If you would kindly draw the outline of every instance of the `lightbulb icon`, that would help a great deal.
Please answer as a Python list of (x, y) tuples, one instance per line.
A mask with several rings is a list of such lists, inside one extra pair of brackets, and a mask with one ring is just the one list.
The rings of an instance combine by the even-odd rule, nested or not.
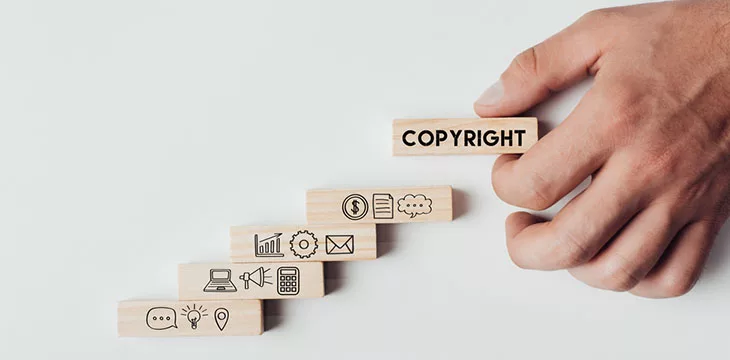
[(187, 313), (187, 318), (190, 323), (193, 330), (197, 329), (197, 324), (200, 319), (201, 315), (198, 310), (191, 310), (191, 311)]
[(198, 326), (198, 322), (200, 321), (202, 317), (208, 316), (207, 311), (202, 305), (196, 308), (196, 304), (192, 304), (192, 310), (189, 305), (185, 308), (181, 310), (181, 315), (185, 316), (190, 323), (193, 330), (196, 330)]

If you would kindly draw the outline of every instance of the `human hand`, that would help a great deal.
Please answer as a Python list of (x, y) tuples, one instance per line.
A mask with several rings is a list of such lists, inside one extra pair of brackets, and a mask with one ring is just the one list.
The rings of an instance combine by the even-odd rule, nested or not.
[(590, 176), (591, 182), (587, 189), (569, 202), (550, 222), (524, 212), (513, 213), (506, 221), (507, 245), (512, 260), (522, 268), (547, 270), (568, 269), (574, 277), (591, 286), (655, 298), (680, 296), (690, 290), (698, 278), (713, 242), (730, 211), (730, 1), (669, 2), (599, 10), (586, 14), (570, 27), (517, 56), (495, 84), (475, 102), (475, 110), (480, 117), (509, 116), (522, 112), (589, 75), (596, 75), (593, 86), (562, 124), (545, 136), (524, 155), (502, 155), (494, 165), (492, 180), (496, 194), (507, 203), (534, 210), (549, 208)]

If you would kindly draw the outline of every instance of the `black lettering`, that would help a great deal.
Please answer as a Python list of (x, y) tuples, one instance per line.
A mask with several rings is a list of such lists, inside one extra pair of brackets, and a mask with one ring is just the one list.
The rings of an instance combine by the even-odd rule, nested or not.
[(522, 146), (522, 135), (526, 133), (526, 130), (515, 130), (515, 132), (518, 136), (518, 146)]
[(512, 139), (513, 135), (512, 134), (512, 130), (509, 130), (509, 135), (505, 135), (505, 130), (501, 130), (501, 145), (504, 146), (507, 139), (509, 141), (509, 145), (506, 146), (512, 146)]
[(410, 142), (405, 138), (409, 135), (412, 135), (416, 133), (414, 130), (408, 130), (404, 132), (402, 136), (402, 140), (405, 145), (410, 147), (416, 145), (416, 143), (414, 142)]
[[(434, 141), (434, 136), (432, 132), (428, 130), (424, 130), (419, 133), (418, 138), (419, 143), (423, 146), (430, 146)], [(423, 141), (423, 139), (424, 135), (428, 135), (429, 139), (429, 141), (427, 142)]]
[(476, 136), (475, 132), (472, 130), (466, 130), (464, 131), (465, 137), (465, 146), (475, 146), (474, 141), (474, 140)]
[(458, 147), (458, 139), (460, 136), (462, 132), (462, 130), (454, 131), (455, 130), (450, 130), (450, 132), (452, 136), (454, 139), (454, 147)]
[(444, 130), (436, 130), (436, 145), (437, 147), (441, 145), (439, 144), (443, 141), (447, 140), (448, 136), (447, 132)]
[(484, 143), (488, 146), (495, 146), (499, 142), (499, 138), (500, 137), (496, 136), (496, 131), (492, 130), (487, 130), (484, 134)]
[[(417, 133), (415, 130), (407, 130), (403, 132), (402, 139), (403, 144), (409, 147), (416, 146), (417, 143), (423, 146), (429, 146), (433, 145), (438, 146), (448, 141), (449, 135), (453, 138), (453, 146), (457, 147), (461, 145), (459, 141), (463, 133), (463, 146), (467, 147), (494, 146), (499, 145), (512, 147), (516, 141), (517, 146), (523, 146), (524, 142), (524, 137), (528, 131), (523, 129), (507, 130), (500, 130), (499, 134), (494, 130), (446, 130), (438, 129), (436, 130), (423, 130)], [(411, 138), (417, 134), (417, 139)]]

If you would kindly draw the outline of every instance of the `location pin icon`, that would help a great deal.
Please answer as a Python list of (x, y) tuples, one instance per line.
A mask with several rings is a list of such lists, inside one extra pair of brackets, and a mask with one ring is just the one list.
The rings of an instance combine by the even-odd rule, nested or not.
[(217, 308), (214, 313), (215, 321), (220, 331), (223, 331), (226, 326), (229, 319), (229, 312), (227, 309), (223, 308)]

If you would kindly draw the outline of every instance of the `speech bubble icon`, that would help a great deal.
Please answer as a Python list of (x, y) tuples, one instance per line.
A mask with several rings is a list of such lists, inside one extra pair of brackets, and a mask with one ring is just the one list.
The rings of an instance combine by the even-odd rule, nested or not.
[(424, 214), (423, 215), (431, 213), (432, 209), (432, 200), (421, 194), (416, 195), (408, 194), (406, 196), (398, 200), (398, 211), (408, 214), (412, 218), (420, 214)]
[(148, 327), (153, 330), (164, 330), (172, 328), (178, 328), (176, 321), (176, 312), (174, 309), (167, 307), (154, 307), (147, 312), (146, 321)]

